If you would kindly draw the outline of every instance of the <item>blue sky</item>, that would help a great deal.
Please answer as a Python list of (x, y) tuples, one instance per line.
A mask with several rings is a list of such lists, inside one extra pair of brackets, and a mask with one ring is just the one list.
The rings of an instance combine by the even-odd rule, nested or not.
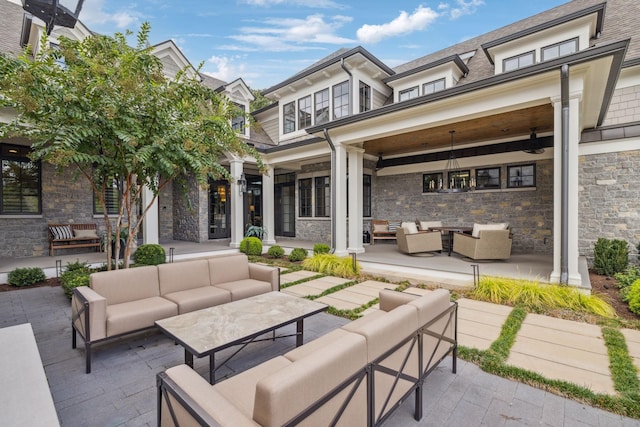
[(393, 67), (564, 3), (565, 0), (454, 0), (419, 1), (403, 0), (204, 0), (86, 0), (80, 18), (91, 30), (108, 35), (127, 29), (136, 31), (141, 23), (147, 21), (151, 24), (151, 40), (153, 44), (170, 39), (174, 40), (194, 66), (204, 61), (203, 71), (228, 83), (241, 76), (253, 89), (264, 89), (282, 81), (311, 64), (340, 48), (361, 45), (389, 66)]

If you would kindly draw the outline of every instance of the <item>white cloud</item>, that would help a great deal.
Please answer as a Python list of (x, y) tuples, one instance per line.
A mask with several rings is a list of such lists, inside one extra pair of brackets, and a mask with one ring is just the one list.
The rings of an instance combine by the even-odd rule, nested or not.
[(79, 19), (90, 27), (93, 26), (108, 24), (115, 24), (117, 28), (122, 29), (129, 28), (133, 26), (137, 26), (140, 21), (141, 14), (133, 9), (123, 9), (110, 13), (106, 12), (104, 9), (104, 0), (95, 0), (84, 3)]
[(283, 5), (306, 6), (316, 8), (324, 8), (345, 9), (347, 6), (337, 3), (331, 0), (316, 0), (312, 1), (306, 0), (239, 0), (239, 3), (249, 4), (249, 5), (266, 7), (274, 5)]
[(229, 38), (241, 43), (240, 45), (224, 46), (236, 50), (252, 51), (261, 50), (282, 52), (283, 51), (303, 51), (315, 49), (319, 49), (318, 44), (330, 44), (341, 45), (353, 43), (353, 40), (339, 36), (335, 33), (346, 23), (352, 21), (351, 17), (340, 15), (334, 16), (327, 19), (322, 15), (317, 14), (309, 16), (304, 19), (266, 19), (261, 26), (254, 25), (240, 28), (240, 34), (229, 36)]
[(456, 6), (452, 7), (449, 12), (451, 19), (456, 19), (464, 15), (468, 15), (473, 14), (477, 11), (477, 7), (482, 6), (485, 4), (484, 0), (472, 0), (468, 1), (460, 0), (456, 0)]
[(244, 57), (239, 55), (235, 56), (217, 56), (213, 55), (205, 63), (203, 67), (203, 73), (215, 78), (228, 82), (230, 82), (240, 77), (242, 77), (247, 83), (260, 76), (259, 73), (247, 71), (247, 64), (242, 62)]
[(386, 38), (406, 34), (425, 29), (430, 24), (440, 15), (432, 9), (427, 7), (419, 6), (411, 15), (405, 11), (401, 11), (399, 16), (388, 23), (377, 25), (371, 25), (365, 24), (357, 30), (357, 36), (360, 41), (366, 43), (376, 43)]

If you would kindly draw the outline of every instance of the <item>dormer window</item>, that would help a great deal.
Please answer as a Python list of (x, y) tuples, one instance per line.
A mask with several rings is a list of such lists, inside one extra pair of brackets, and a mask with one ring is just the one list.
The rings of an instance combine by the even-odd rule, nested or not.
[(232, 118), (232, 127), (235, 132), (242, 134), (244, 134), (245, 130), (245, 106), (234, 102), (235, 107), (243, 113)]
[(400, 102), (415, 98), (419, 96), (419, 88), (418, 86), (414, 86), (414, 87), (400, 91), (399, 94), (399, 98), (398, 98)]
[(441, 79), (426, 83), (423, 86), (423, 95), (426, 95), (434, 93), (445, 89), (446, 84), (444, 78)]
[(503, 62), (503, 71), (506, 72), (511, 71), (535, 64), (535, 51), (531, 51), (526, 53), (509, 58), (505, 59)]
[(349, 84), (349, 80), (344, 82), (333, 86), (333, 103), (334, 119), (338, 119), (342, 117), (348, 116), (350, 113), (350, 105), (349, 101), (350, 97)]
[(299, 99), (298, 104), (298, 115), (299, 129), (304, 129), (312, 125), (312, 114), (311, 95), (310, 95), (303, 98)]
[(295, 101), (285, 104), (283, 107), (283, 133), (290, 133), (296, 131), (296, 122), (295, 105)]
[(570, 40), (564, 41), (541, 49), (542, 61), (546, 61), (554, 59), (562, 56), (567, 55), (578, 52), (578, 37)]

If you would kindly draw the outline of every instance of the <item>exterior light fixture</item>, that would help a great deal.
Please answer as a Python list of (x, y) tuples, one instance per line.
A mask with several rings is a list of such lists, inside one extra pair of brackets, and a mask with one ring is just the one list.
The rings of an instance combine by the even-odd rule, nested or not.
[(450, 150), (443, 177), (449, 181), (443, 183), (447, 185), (446, 188), (440, 181), (438, 192), (441, 193), (456, 193), (467, 192), (475, 184), (467, 174), (467, 176), (463, 175), (453, 149), (453, 143), (455, 130), (450, 130)]
[(71, 28), (75, 27), (84, 2), (84, 0), (22, 0), (23, 9), (32, 15), (37, 17), (45, 22), (47, 35), (50, 35), (55, 25)]
[(237, 182), (240, 193), (241, 194), (245, 193), (247, 190), (247, 181), (243, 172), (240, 177), (237, 180)]
[(376, 163), (375, 168), (376, 171), (381, 170), (384, 166), (383, 162), (382, 153), (379, 153), (378, 159)]

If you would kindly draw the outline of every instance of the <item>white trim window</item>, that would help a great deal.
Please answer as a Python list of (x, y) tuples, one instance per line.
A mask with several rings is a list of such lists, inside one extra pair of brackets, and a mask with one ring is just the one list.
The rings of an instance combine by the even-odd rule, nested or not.
[(578, 51), (578, 38), (574, 38), (542, 48), (541, 53), (542, 61), (546, 61), (558, 58), (559, 57), (575, 53)]
[(528, 66), (535, 64), (535, 51), (531, 51), (509, 58), (503, 60), (503, 71), (506, 72), (516, 70)]
[(295, 101), (293, 101), (283, 105), (283, 133), (287, 134), (296, 131), (296, 120)]
[(418, 86), (414, 86), (414, 87), (400, 91), (398, 95), (399, 102), (405, 101), (419, 96), (419, 88)]
[(339, 118), (348, 116), (350, 111), (350, 105), (349, 98), (350, 100), (349, 80), (346, 81), (333, 86), (333, 103), (334, 119), (339, 119)]
[(325, 123), (330, 120), (329, 111), (329, 89), (327, 88), (314, 93), (315, 113), (315, 124), (317, 125)]
[(304, 129), (312, 125), (312, 114), (311, 95), (298, 99), (298, 129)]
[(446, 87), (446, 82), (444, 78), (440, 79), (423, 84), (423, 95), (426, 95), (434, 93), (445, 89)]

